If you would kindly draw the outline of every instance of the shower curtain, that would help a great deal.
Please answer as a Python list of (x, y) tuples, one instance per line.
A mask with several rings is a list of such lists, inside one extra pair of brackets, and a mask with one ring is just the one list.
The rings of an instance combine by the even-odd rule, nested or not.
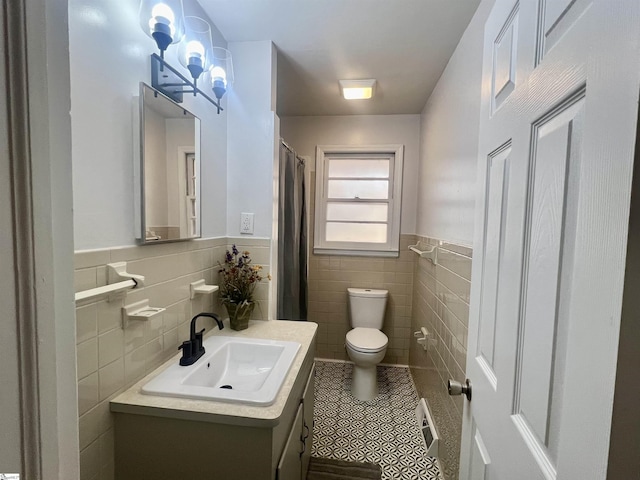
[(307, 320), (307, 249), (304, 172), (304, 161), (298, 157), (294, 151), (281, 141), (280, 153), (278, 240), (278, 280), (277, 318), (284, 320)]

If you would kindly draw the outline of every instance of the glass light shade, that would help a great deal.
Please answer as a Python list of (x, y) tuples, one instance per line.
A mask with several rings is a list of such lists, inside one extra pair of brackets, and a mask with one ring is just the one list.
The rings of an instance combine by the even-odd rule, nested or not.
[(233, 84), (234, 78), (232, 59), (231, 51), (221, 47), (213, 47), (213, 54), (212, 65), (209, 72), (211, 79), (212, 89), (217, 99), (220, 100), (225, 93), (228, 87)]
[(187, 16), (185, 19), (185, 33), (183, 41), (179, 46), (178, 54), (178, 58), (181, 64), (190, 71), (192, 77), (196, 81), (203, 72), (209, 67), (212, 48), (211, 26), (204, 19), (197, 17)]
[(142, 30), (155, 41), (161, 53), (164, 57), (164, 52), (169, 45), (177, 43), (182, 40), (184, 33), (184, 17), (182, 0), (141, 0), (139, 11), (139, 19)]

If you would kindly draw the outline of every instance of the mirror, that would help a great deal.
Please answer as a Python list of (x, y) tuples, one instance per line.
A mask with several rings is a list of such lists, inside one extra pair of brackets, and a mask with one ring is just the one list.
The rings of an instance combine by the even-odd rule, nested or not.
[(148, 85), (140, 83), (140, 105), (141, 197), (141, 240), (144, 244), (197, 238), (201, 237), (200, 214), (200, 120), (191, 113)]

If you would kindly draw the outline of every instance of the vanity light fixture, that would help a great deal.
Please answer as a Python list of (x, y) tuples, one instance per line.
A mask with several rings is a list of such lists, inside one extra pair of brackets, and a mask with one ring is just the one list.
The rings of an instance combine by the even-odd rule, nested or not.
[(231, 52), (225, 48), (219, 47), (213, 47), (213, 58), (211, 67), (209, 73), (211, 80), (211, 87), (219, 103), (229, 86), (233, 84), (234, 77)]
[(155, 41), (157, 46), (160, 51), (160, 55), (164, 60), (164, 53), (169, 45), (177, 43), (181, 41), (184, 35), (184, 18), (182, 0), (141, 0), (139, 11), (139, 19), (142, 30)]
[[(182, 0), (141, 0), (139, 14), (140, 24), (144, 32), (154, 39), (160, 51), (160, 55), (151, 54), (151, 83), (153, 87), (177, 103), (182, 103), (184, 93), (195, 95), (199, 94), (215, 106), (218, 114), (223, 110), (219, 101), (224, 92), (218, 96), (218, 92), (214, 89), (218, 101), (214, 100), (202, 91), (197, 85), (199, 78), (213, 66), (212, 62), (215, 50), (212, 46), (211, 33), (211, 27), (206, 21), (198, 17), (183, 17), (183, 11)], [(178, 49), (178, 60), (188, 70), (193, 80), (190, 80), (164, 60), (164, 52), (170, 44), (181, 42)]]
[(364, 80), (339, 80), (340, 85), (343, 97), (348, 100), (370, 99), (374, 95), (376, 80), (374, 79), (366, 79)]
[(193, 79), (194, 85), (197, 85), (198, 78), (210, 65), (210, 59), (212, 52), (211, 27), (206, 21), (198, 17), (188, 16), (185, 19), (185, 34), (183, 39), (178, 48), (178, 59), (183, 66), (188, 69)]

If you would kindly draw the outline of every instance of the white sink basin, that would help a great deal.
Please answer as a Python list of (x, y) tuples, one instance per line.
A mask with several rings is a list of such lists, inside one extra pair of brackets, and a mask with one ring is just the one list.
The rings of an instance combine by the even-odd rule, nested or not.
[(142, 387), (142, 394), (197, 399), (201, 399), (257, 405), (268, 405), (273, 404), (301, 344), (294, 342), (257, 339), (238, 337), (228, 337), (212, 335), (203, 342), (206, 352), (196, 363), (190, 366), (180, 366), (177, 361)]

